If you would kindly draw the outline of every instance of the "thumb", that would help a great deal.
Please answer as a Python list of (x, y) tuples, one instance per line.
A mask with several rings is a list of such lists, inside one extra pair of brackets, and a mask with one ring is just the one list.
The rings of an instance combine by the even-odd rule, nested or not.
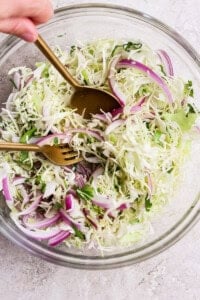
[(12, 17), (14, 18), (1, 19), (0, 22), (0, 32), (15, 35), (29, 42), (34, 42), (37, 38), (37, 31), (35, 26), (31, 20), (27, 18), (16, 18)]

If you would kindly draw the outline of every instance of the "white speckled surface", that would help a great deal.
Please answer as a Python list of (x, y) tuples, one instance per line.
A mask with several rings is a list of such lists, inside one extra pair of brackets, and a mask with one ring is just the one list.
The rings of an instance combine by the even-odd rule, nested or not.
[[(168, 250), (156, 257), (142, 263), (121, 269), (106, 271), (84, 271), (69, 269), (53, 265), (30, 255), (1, 236), (0, 237), (0, 299), (5, 300), (34, 300), (38, 299), (42, 300), (87, 299), (104, 299), (108, 300), (116, 299), (120, 300), (139, 299), (151, 299), (155, 300), (182, 299), (200, 299), (200, 222), (191, 232), (175, 245)], [(121, 4), (144, 11), (158, 18), (174, 28), (187, 38), (196, 48), (200, 53), (200, 4), (199, 0), (107, 0), (106, 3), (110, 3)], [(82, 0), (77, 1), (59, 0), (53, 0), (55, 7), (59, 7), (68, 3), (89, 2)]]

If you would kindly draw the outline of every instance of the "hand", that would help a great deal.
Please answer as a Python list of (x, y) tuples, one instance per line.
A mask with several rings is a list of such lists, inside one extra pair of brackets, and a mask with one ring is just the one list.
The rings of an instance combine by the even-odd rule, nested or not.
[(37, 32), (36, 25), (44, 23), (48, 21), (52, 17), (53, 13), (53, 9), (50, 0), (0, 0), (0, 32), (11, 34), (15, 35), (29, 42), (34, 42), (37, 38), (38, 33)]

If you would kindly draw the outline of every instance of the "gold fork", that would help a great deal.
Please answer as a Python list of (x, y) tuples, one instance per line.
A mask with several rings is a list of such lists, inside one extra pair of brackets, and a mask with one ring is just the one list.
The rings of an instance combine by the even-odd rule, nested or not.
[(30, 151), (39, 152), (41, 153), (53, 163), (57, 165), (63, 166), (75, 164), (83, 160), (83, 158), (82, 157), (78, 157), (78, 153), (65, 144), (53, 145), (54, 146), (46, 145), (40, 146), (33, 144), (12, 143), (1, 143), (0, 146), (0, 150), (22, 151)]

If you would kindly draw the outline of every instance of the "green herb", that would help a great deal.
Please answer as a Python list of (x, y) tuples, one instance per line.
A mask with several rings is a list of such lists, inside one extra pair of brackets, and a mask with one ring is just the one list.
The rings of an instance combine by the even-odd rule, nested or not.
[(167, 173), (170, 174), (171, 174), (174, 168), (172, 166), (168, 171), (167, 169)]
[(118, 136), (117, 138), (116, 134), (111, 133), (110, 132), (109, 137), (110, 142), (114, 144), (114, 146), (117, 142), (118, 140)]
[(193, 106), (190, 104), (187, 105), (189, 109), (188, 113), (196, 113)]
[(138, 43), (128, 42), (128, 43), (123, 45), (124, 50), (128, 52), (130, 52), (132, 50), (136, 50), (141, 49), (142, 45), (142, 43)]
[(35, 180), (35, 184), (40, 186), (41, 191), (44, 193), (46, 187), (46, 183), (42, 180), (41, 175), (38, 175)]
[(58, 211), (62, 208), (63, 208), (62, 204), (58, 202), (57, 202), (53, 205), (53, 209), (57, 210)]
[(92, 56), (94, 54), (94, 50), (90, 48), (89, 51), (89, 52)]
[(85, 69), (81, 71), (81, 73), (83, 77), (83, 81), (85, 85), (88, 85), (89, 83), (89, 79), (87, 71)]
[(19, 154), (19, 158), (16, 162), (24, 169), (27, 170), (31, 170), (32, 166), (32, 165), (29, 159), (29, 155), (28, 151), (21, 151)]
[(160, 144), (160, 138), (162, 134), (162, 132), (158, 130), (156, 130), (154, 134), (154, 141), (159, 144)]
[(19, 159), (20, 163), (24, 163), (28, 158), (29, 157), (28, 152), (29, 151), (21, 151), (20, 154)]
[(145, 199), (145, 207), (146, 211), (148, 211), (149, 212), (152, 206), (152, 204), (148, 196), (148, 194)]
[(46, 188), (46, 183), (45, 182), (41, 182), (41, 189), (42, 193), (44, 193)]
[(98, 206), (93, 204), (91, 207), (92, 210), (99, 216), (103, 215), (105, 211), (106, 210)]
[(112, 57), (113, 57), (117, 49), (121, 49), (120, 48), (125, 50), (126, 52), (130, 52), (132, 50), (137, 50), (141, 48), (142, 47), (142, 43), (137, 43), (129, 42), (124, 44), (118, 45), (116, 45), (112, 51), (111, 56)]
[(74, 45), (72, 45), (70, 50), (70, 54), (71, 56), (76, 49), (76, 46)]
[(146, 128), (149, 130), (150, 128), (150, 122), (147, 122), (145, 121)]
[(82, 240), (85, 240), (85, 235), (79, 230), (74, 226), (73, 227), (74, 231), (74, 235)]
[(55, 137), (53, 141), (54, 146), (55, 145), (58, 145), (59, 142), (58, 137)]
[(41, 76), (42, 74), (42, 77), (48, 78), (49, 76), (49, 71), (48, 67), (45, 67), (43, 70)]
[(184, 92), (186, 96), (188, 96), (193, 97), (194, 95), (193, 84), (191, 80), (187, 80), (189, 81), (184, 85)]
[(76, 191), (79, 197), (82, 198), (82, 199), (88, 201), (86, 200), (91, 200), (94, 196), (94, 191), (93, 187), (89, 185), (85, 185), (82, 189), (77, 189)]
[(30, 129), (23, 134), (20, 139), (20, 143), (27, 143), (28, 140), (33, 136), (37, 129), (34, 127)]
[(132, 207), (130, 207), (130, 211), (135, 214), (136, 213), (136, 209)]
[(166, 71), (165, 73), (163, 65), (159, 64), (159, 66), (161, 70), (161, 72), (164, 73), (162, 74), (166, 76)]
[(151, 93), (150, 87), (147, 85), (142, 85), (139, 90), (138, 92), (139, 96), (145, 96)]
[(41, 179), (41, 175), (38, 175), (35, 180), (35, 184), (38, 185), (40, 184), (42, 180)]

